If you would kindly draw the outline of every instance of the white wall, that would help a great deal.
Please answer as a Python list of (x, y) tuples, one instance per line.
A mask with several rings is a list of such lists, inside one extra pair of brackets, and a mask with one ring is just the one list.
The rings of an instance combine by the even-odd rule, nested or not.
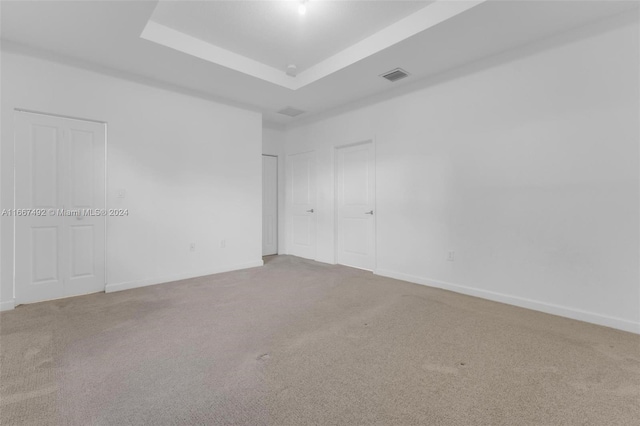
[(283, 254), (285, 229), (285, 219), (283, 214), (285, 207), (285, 170), (284, 166), (285, 162), (284, 150), (285, 136), (285, 131), (270, 127), (264, 127), (262, 135), (262, 153), (266, 155), (278, 156), (278, 254)]
[[(261, 154), (262, 126), (260, 114), (161, 89), (12, 52), (2, 51), (1, 208), (13, 208), (13, 137), (12, 120), (14, 107), (94, 119), (108, 122), (108, 207), (128, 208), (131, 216), (124, 218), (109, 218), (107, 225), (107, 290), (114, 290), (233, 269), (261, 265)], [(13, 224), (11, 218), (2, 217), (2, 252), (0, 298), (5, 308), (11, 306), (13, 295), (12, 270), (12, 240)], [(115, 198), (119, 188), (127, 191), (125, 199)], [(195, 253), (188, 250), (191, 242), (197, 244)], [(226, 240), (226, 248), (219, 248), (222, 239)]]
[[(317, 261), (334, 263), (333, 198), (333, 152), (335, 146), (375, 138), (377, 155), (377, 273), (628, 330), (640, 332), (639, 253), (639, 35), (637, 19), (619, 18), (584, 28), (442, 75), (408, 93), (287, 130), (286, 154), (316, 149), (318, 161)], [(455, 262), (447, 262), (447, 250), (455, 250)]]

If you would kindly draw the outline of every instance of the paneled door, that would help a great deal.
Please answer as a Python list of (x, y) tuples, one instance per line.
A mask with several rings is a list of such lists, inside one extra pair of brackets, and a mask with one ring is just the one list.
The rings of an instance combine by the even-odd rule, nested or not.
[(337, 263), (368, 270), (373, 270), (375, 266), (375, 222), (374, 218), (375, 210), (375, 168), (373, 143), (366, 143), (338, 148), (336, 158), (336, 210), (337, 230), (336, 257)]
[(23, 112), (15, 112), (15, 203), (16, 213), (15, 220), (15, 275), (16, 303), (27, 303), (103, 291), (105, 286), (105, 124)]
[(262, 252), (263, 256), (278, 254), (278, 242), (277, 238), (278, 234), (278, 200), (277, 195), (278, 189), (278, 158), (274, 156), (263, 155), (263, 196), (262, 245), (263, 249)]
[(293, 255), (310, 259), (315, 259), (316, 251), (316, 217), (317, 213), (316, 198), (315, 151), (287, 156), (288, 172), (287, 178), (289, 194), (289, 245), (288, 252)]

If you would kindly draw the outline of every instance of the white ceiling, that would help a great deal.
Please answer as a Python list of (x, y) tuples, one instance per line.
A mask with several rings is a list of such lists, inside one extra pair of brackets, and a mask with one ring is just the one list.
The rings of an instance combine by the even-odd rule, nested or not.
[(298, 1), (215, 1), (203, 2), (197, 1), (181, 2), (160, 0), (152, 15), (151, 20), (217, 46), (250, 58), (285, 72), (287, 65), (296, 64), (299, 73), (418, 10), (426, 6), (428, 1), (309, 1), (306, 5), (308, 12), (304, 15), (298, 14)]
[[(354, 1), (309, 1), (304, 4), (314, 18), (295, 16), (291, 10), (300, 5), (300, 0), (290, 0), (285, 2), (264, 0), (260, 2), (224, 2), (216, 1), (204, 3), (205, 7), (200, 2), (178, 3), (159, 3), (154, 13), (141, 34), (142, 38), (199, 58), (293, 90), (297, 90), (379, 52), (412, 36), (464, 12), (486, 0), (462, 1), (436, 1), (419, 3), (387, 0), (374, 2)], [(243, 35), (238, 40), (245, 40), (245, 50), (255, 55), (267, 44), (276, 46), (274, 51), (259, 54), (264, 58), (271, 58), (267, 62), (276, 63), (279, 49), (286, 50), (295, 42), (291, 40), (281, 40), (279, 36), (283, 31), (292, 34), (300, 31), (291, 28), (301, 27), (318, 28), (318, 38), (306, 40), (299, 51), (285, 54), (294, 62), (297, 54), (301, 59), (312, 58), (316, 63), (292, 74), (284, 71), (282, 66), (271, 66), (235, 51), (224, 48), (220, 43), (229, 44), (228, 40), (234, 38), (236, 32)], [(178, 10), (189, 17), (184, 22), (185, 27), (198, 28), (203, 32), (205, 26), (193, 25), (201, 18), (196, 18), (205, 8), (227, 20), (238, 19), (235, 25), (222, 29), (231, 33), (212, 42), (204, 40), (204, 35), (193, 36), (197, 31), (191, 30), (189, 34), (170, 25), (159, 22), (154, 18), (158, 8), (164, 9), (165, 4), (177, 9), (168, 11), (165, 20), (172, 21)], [(255, 33), (250, 29), (253, 19), (236, 14), (237, 7), (244, 5), (240, 10), (261, 10), (263, 14), (259, 21), (275, 20), (269, 26), (269, 31)], [(319, 55), (328, 42), (343, 40), (343, 48), (325, 57)], [(385, 7), (390, 16), (385, 25), (375, 25), (384, 19), (379, 13)], [(414, 9), (418, 10), (399, 19), (391, 11), (406, 12)], [(352, 25), (339, 25), (342, 14), (346, 14)], [(376, 31), (372, 30), (373, 25), (383, 27)], [(360, 36), (352, 37), (355, 29)], [(320, 30), (324, 30), (324, 38), (320, 37)], [(356, 12), (365, 15), (358, 18)], [(236, 6), (226, 8), (229, 3)]]
[[(429, 4), (423, 9), (412, 9), (407, 5), (389, 5), (396, 18), (383, 21), (376, 2), (348, 6), (356, 16), (344, 22), (340, 16), (325, 14), (325, 22), (316, 27), (342, 28), (345, 39), (333, 33), (329, 41), (319, 43), (321, 53), (316, 53), (314, 44), (301, 45), (297, 61), (308, 66), (307, 74), (327, 60), (326, 55), (343, 56), (341, 65), (328, 70), (326, 74), (295, 90), (202, 58), (139, 37), (155, 13), (157, 1), (70, 1), (18, 2), (2, 0), (1, 33), (4, 49), (25, 50), (54, 59), (195, 94), (222, 102), (262, 111), (266, 123), (287, 125), (345, 105), (360, 104), (454, 68), (578, 26), (621, 13), (638, 13), (638, 2), (631, 1), (488, 1), (420, 29), (417, 25), (405, 32), (404, 36), (380, 50), (380, 36), (376, 48), (361, 54), (362, 49), (350, 49), (348, 44), (359, 47), (358, 38), (375, 38), (393, 26), (443, 2), (442, 0)], [(206, 43), (273, 68), (296, 43), (290, 41), (267, 52), (259, 45), (249, 42), (255, 37), (283, 37), (286, 31), (266, 30), (271, 24), (263, 24), (260, 31), (252, 32), (252, 28), (261, 18), (252, 12), (243, 25), (240, 9), (217, 0), (196, 5), (203, 10), (217, 10), (216, 22), (230, 20), (226, 30), (218, 28), (205, 34), (202, 27), (184, 28), (188, 20), (162, 21), (207, 39)], [(405, 68), (412, 76), (392, 84), (379, 77), (381, 73), (397, 67)], [(285, 106), (293, 106), (308, 111), (294, 119), (276, 113)], [(184, 16), (194, 12), (194, 1), (172, 3), (171, 8), (184, 8)], [(370, 21), (361, 22), (366, 4), (372, 7)], [(273, 8), (272, 14), (281, 6), (265, 1), (255, 7)], [(313, 15), (313, 8), (324, 0), (312, 0), (305, 19)], [(390, 24), (373, 35), (367, 34), (384, 24)], [(294, 15), (295, 25), (304, 24)], [(445, 2), (459, 5), (470, 2)]]

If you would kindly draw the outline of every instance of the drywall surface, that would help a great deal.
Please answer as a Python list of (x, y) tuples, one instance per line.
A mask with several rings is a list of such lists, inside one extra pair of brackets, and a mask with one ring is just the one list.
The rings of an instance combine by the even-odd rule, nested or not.
[[(639, 35), (637, 18), (625, 17), (595, 24), (442, 75), (416, 86), (414, 90), (355, 110), (348, 110), (287, 129), (286, 154), (315, 150), (317, 154), (317, 261), (334, 263), (334, 147), (373, 138), (376, 146), (376, 181), (377, 273), (632, 331), (640, 332), (639, 253)], [(455, 261), (447, 261), (448, 251), (455, 251)]]
[[(107, 191), (108, 208), (129, 208), (129, 216), (109, 218), (107, 224), (107, 291), (122, 289), (233, 269), (261, 265), (261, 160), (262, 126), (260, 114), (29, 56), (13, 51), (2, 51), (2, 181), (1, 208), (13, 208), (13, 108), (20, 108), (108, 122)], [(13, 218), (2, 217), (2, 262), (0, 300), (9, 308), (13, 297), (12, 261)], [(196, 251), (190, 251), (190, 243), (195, 243)], [(116, 196), (123, 191), (124, 199)]]

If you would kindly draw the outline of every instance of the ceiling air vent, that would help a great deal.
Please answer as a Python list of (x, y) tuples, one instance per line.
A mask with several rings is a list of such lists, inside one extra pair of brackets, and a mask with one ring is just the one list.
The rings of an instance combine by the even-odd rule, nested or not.
[(299, 115), (304, 113), (305, 111), (292, 107), (289, 106), (277, 112), (280, 114), (286, 115), (290, 117), (295, 117)]
[(396, 69), (390, 71), (382, 74), (381, 77), (382, 77), (392, 82), (395, 82), (399, 80), (409, 76), (409, 73), (405, 71), (400, 68), (396, 68)]

